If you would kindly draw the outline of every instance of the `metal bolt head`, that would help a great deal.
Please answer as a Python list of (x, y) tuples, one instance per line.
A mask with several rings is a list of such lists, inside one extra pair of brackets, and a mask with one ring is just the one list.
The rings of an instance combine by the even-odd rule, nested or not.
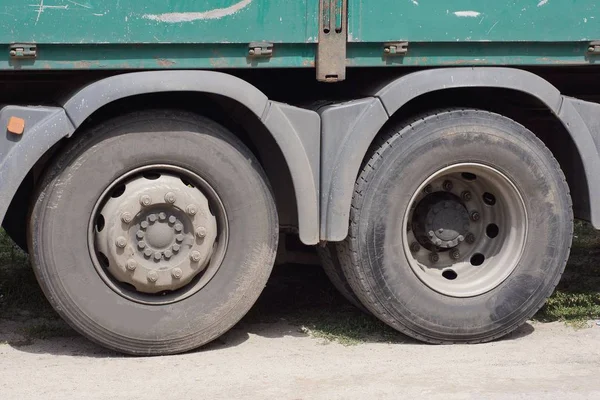
[(455, 260), (458, 260), (460, 257), (460, 253), (458, 249), (453, 249), (450, 253), (450, 257)]
[(385, 47), (384, 49), (384, 53), (390, 53), (391, 51), (392, 50), (388, 47)]
[(174, 244), (172, 247), (173, 252), (179, 252), (181, 246), (178, 244)]
[(419, 243), (415, 242), (413, 242), (412, 244), (411, 242), (410, 248), (411, 252), (418, 252), (420, 250), (420, 246)]
[(154, 253), (154, 259), (157, 261), (161, 260), (162, 257), (162, 253), (158, 251)]
[(471, 201), (472, 197), (472, 196), (471, 192), (467, 191), (463, 191), (465, 192), (462, 192), (461, 196), (464, 202), (465, 201)]
[(182, 234), (177, 234), (175, 238), (178, 243), (184, 242), (183, 241), (184, 239), (184, 235)]
[[(15, 57), (17, 54), (18, 53), (14, 50), (11, 50), (10, 52), (10, 56)], [(594, 47), (590, 47), (592, 50), (589, 51), (593, 51), (593, 48)]]
[(169, 204), (171, 204), (175, 203), (176, 199), (176, 197), (174, 193), (172, 192), (167, 192), (164, 197), (165, 202)]
[(164, 254), (164, 258), (168, 260), (169, 259), (172, 257), (173, 253), (171, 250), (165, 250), (163, 256)]
[(133, 216), (132, 214), (128, 212), (125, 212), (121, 214), (121, 219), (124, 223), (128, 224), (133, 220)]
[(443, 182), (443, 189), (446, 191), (451, 191), (453, 188), (453, 183), (451, 181), (447, 180)]
[(180, 279), (181, 278), (183, 273), (181, 269), (179, 268), (174, 268), (171, 272), (173, 278), (178, 279)]
[(427, 185), (424, 189), (424, 191), (427, 195), (428, 194), (432, 193), (432, 189), (433, 190), (431, 185)]
[(140, 224), (141, 229), (147, 229), (149, 225), (150, 224), (146, 221), (142, 221)]
[(139, 241), (138, 244), (138, 248), (140, 249), (144, 249), (146, 247), (146, 243), (143, 241)]
[(432, 263), (437, 263), (439, 260), (439, 255), (436, 253), (431, 253), (429, 258)]
[(250, 54), (248, 55), (253, 55), (255, 54), (255, 50), (253, 49), (249, 49), (248, 53)]
[(126, 269), (129, 271), (134, 271), (137, 267), (137, 263), (135, 260), (131, 259), (127, 261), (126, 265)]
[(434, 231), (429, 231), (428, 234), (429, 237), (432, 238), (434, 237)]
[(158, 273), (155, 271), (152, 270), (148, 272), (147, 277), (148, 281), (152, 282), (156, 282), (158, 279)]
[(201, 256), (200, 252), (196, 251), (192, 251), (190, 254), (190, 257), (191, 261), (195, 262), (199, 262), (201, 258)]
[(162, 212), (161, 211), (158, 215), (158, 219), (162, 221), (164, 221), (167, 217), (166, 213)]
[(144, 250), (144, 256), (148, 257), (148, 258), (152, 256), (153, 252), (151, 249), (148, 249)]
[(473, 211), (471, 214), (471, 219), (476, 222), (480, 220), (481, 216), (477, 211)]
[(191, 204), (187, 206), (186, 211), (188, 215), (193, 216), (197, 214), (198, 210), (196, 205), (192, 204)]
[(136, 237), (139, 239), (141, 239), (145, 236), (145, 232), (141, 230), (138, 230), (136, 233)]
[(174, 228), (176, 232), (181, 232), (183, 228), (183, 225), (179, 223), (177, 224), (175, 224)]
[(148, 217), (148, 219), (150, 222), (151, 223), (155, 223), (158, 218), (156, 214), (150, 214)]
[[(588, 52), (592, 53), (596, 52), (594, 51), (596, 50), (594, 46), (590, 46), (589, 48), (588, 46)], [(12, 54), (13, 52), (11, 51), (11, 55), (14, 55)]]
[(170, 216), (168, 220), (168, 223), (171, 224), (175, 224), (175, 223), (177, 220), (175, 216)]
[(142, 195), (139, 200), (140, 204), (143, 206), (148, 206), (152, 204), (152, 200), (151, 200), (150, 196), (146, 195)]
[(460, 243), (464, 241), (465, 239), (463, 235), (459, 235), (456, 239), (457, 243)]
[(472, 233), (468, 233), (465, 239), (465, 241), (469, 244), (471, 244), (475, 243), (476, 239), (475, 235)]
[(444, 229), (440, 228), (439, 230), (438, 228), (438, 233), (440, 233), (440, 234), (444, 232)]
[(199, 238), (203, 238), (206, 236), (207, 232), (206, 228), (202, 226), (201, 226), (197, 228), (195, 232), (196, 234)]
[(125, 248), (127, 244), (127, 240), (125, 237), (121, 236), (120, 236), (116, 239), (115, 243), (117, 247), (121, 248)]

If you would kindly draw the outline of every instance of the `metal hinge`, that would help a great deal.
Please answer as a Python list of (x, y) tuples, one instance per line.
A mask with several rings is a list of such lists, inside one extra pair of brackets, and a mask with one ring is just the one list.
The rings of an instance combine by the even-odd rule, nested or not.
[(34, 44), (12, 44), (10, 48), (9, 54), (11, 58), (18, 59), (27, 59), (36, 58), (37, 54), (37, 46)]
[(273, 56), (273, 43), (267, 42), (253, 42), (249, 44), (248, 58), (267, 58)]
[(319, 32), (316, 62), (316, 72), (318, 81), (327, 82), (339, 82), (345, 80), (346, 74), (346, 61), (348, 33), (347, 27), (348, 13), (348, 0), (320, 0), (319, 27)]
[(593, 41), (589, 43), (588, 50), (588, 54), (592, 54), (597, 55), (595, 54), (600, 54), (600, 41)]
[(387, 56), (402, 56), (406, 55), (408, 51), (408, 47), (409, 43), (406, 41), (402, 41), (404, 42), (395, 42), (385, 43), (384, 46), (384, 55)]

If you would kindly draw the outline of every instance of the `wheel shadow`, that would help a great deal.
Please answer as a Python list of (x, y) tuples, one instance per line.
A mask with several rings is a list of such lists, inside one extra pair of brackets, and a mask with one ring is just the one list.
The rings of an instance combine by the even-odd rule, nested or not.
[[(364, 343), (389, 343), (409, 345), (423, 345), (415, 340), (397, 332), (374, 317), (364, 313), (347, 302), (332, 286), (319, 266), (290, 265), (276, 267), (265, 289), (252, 309), (235, 327), (221, 337), (201, 348), (190, 352), (195, 353), (220, 350), (241, 345), (253, 335), (265, 338), (300, 337), (313, 336), (316, 340), (337, 342), (346, 345), (358, 345)], [(86, 339), (70, 328), (48, 305), (39, 289), (30, 288), (36, 292), (28, 293), (29, 297), (40, 297), (31, 302), (43, 308), (44, 318), (25, 310), (16, 316), (0, 316), (0, 342), (4, 342), (19, 351), (35, 354), (45, 354), (100, 358), (129, 357), (106, 349)], [(500, 340), (514, 340), (523, 338), (534, 332), (534, 326), (527, 324)]]

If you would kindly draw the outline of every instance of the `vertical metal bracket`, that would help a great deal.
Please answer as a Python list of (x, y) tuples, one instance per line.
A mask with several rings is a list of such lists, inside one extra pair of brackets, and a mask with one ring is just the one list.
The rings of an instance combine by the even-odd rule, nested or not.
[(317, 80), (324, 82), (337, 82), (345, 80), (346, 70), (346, 49), (348, 36), (347, 23), (348, 19), (347, 0), (320, 0), (319, 19), (319, 40), (317, 53), (316, 66)]

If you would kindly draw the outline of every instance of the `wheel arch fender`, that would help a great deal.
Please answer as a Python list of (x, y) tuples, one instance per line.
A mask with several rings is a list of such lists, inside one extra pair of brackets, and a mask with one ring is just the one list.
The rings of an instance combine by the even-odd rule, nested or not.
[[(371, 97), (351, 102), (326, 106), (319, 110), (322, 120), (322, 142), (321, 223), (320, 228), (321, 240), (338, 241), (344, 240), (348, 232), (348, 224), (355, 182), (366, 154), (376, 137), (389, 119), (411, 101), (432, 92), (461, 88), (496, 88), (522, 92), (539, 100), (559, 119), (571, 136), (584, 166), (590, 197), (600, 196), (600, 177), (597, 173), (600, 169), (600, 159), (592, 136), (600, 132), (591, 132), (588, 121), (583, 119), (578, 111), (581, 106), (579, 101), (562, 96), (559, 90), (548, 81), (530, 72), (512, 68), (480, 68), (446, 68), (422, 70), (386, 82), (370, 92)], [(600, 227), (600, 204), (591, 208), (591, 219), (595, 227)]]

